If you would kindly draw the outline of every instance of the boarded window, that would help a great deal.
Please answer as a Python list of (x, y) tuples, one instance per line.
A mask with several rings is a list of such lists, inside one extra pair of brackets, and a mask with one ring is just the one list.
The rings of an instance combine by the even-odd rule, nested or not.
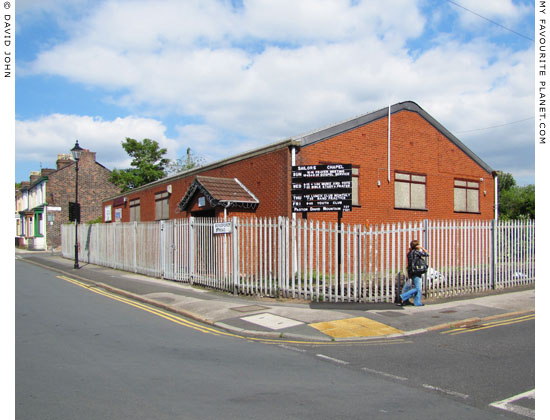
[(458, 212), (479, 213), (479, 182), (474, 181), (462, 180), (454, 180), (454, 211)]
[(155, 194), (155, 220), (165, 220), (169, 218), (169, 194), (167, 191)]
[(408, 209), (415, 209), (426, 210), (426, 175), (420, 174), (415, 174), (399, 172), (395, 172), (394, 182), (395, 184), (394, 190), (395, 198), (395, 208)]
[(139, 222), (140, 220), (140, 200), (139, 198), (130, 201), (130, 220), (131, 222), (135, 221)]

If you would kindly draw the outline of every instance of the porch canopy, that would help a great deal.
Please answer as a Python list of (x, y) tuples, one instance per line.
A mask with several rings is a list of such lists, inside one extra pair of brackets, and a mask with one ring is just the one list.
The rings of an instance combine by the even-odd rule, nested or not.
[(196, 194), (202, 194), (208, 202), (209, 206), (213, 208), (220, 206), (224, 208), (242, 208), (255, 210), (260, 202), (255, 195), (236, 178), (224, 178), (200, 176), (196, 177), (179, 203), (177, 208), (181, 211), (189, 210), (193, 203)]

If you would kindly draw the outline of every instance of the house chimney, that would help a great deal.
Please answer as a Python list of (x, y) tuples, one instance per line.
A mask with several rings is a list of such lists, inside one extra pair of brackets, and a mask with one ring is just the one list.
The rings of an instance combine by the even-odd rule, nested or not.
[(31, 185), (35, 183), (37, 180), (41, 178), (40, 173), (39, 171), (31, 171), (30, 174), (30, 183)]
[(81, 159), (91, 160), (91, 161), (95, 162), (96, 156), (96, 152), (92, 152), (88, 149), (84, 149), (82, 152)]
[(56, 167), (57, 165), (57, 170), (59, 170), (73, 163), (72, 157), (71, 154), (58, 154), (57, 156)]
[(41, 170), (41, 176), (46, 176), (56, 171), (55, 170), (55, 169), (44, 168), (42, 169)]

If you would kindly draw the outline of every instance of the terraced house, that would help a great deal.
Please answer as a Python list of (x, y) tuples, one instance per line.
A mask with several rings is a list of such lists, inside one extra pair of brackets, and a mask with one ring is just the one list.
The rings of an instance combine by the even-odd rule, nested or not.
[[(37, 250), (56, 249), (61, 246), (61, 224), (69, 223), (69, 216), (68, 212), (69, 202), (75, 201), (75, 163), (72, 159), (70, 154), (59, 154), (56, 163), (56, 169), (42, 169), (38, 171), (31, 172), (29, 181), (22, 182), (20, 188), (15, 191), (16, 246)], [(79, 163), (79, 201), (81, 205), (81, 222), (84, 223), (100, 218), (102, 214), (102, 200), (119, 192), (120, 189), (109, 181), (110, 171), (96, 161), (96, 153), (86, 150), (82, 153)]]

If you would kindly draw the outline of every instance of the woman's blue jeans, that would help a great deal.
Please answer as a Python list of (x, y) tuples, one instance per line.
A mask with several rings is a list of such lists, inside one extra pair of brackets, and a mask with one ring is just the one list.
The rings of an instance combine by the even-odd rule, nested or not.
[(422, 305), (421, 301), (422, 283), (422, 278), (419, 276), (414, 276), (413, 279), (414, 289), (410, 283), (406, 283), (403, 289), (401, 296), (403, 302), (405, 302), (413, 296), (414, 296), (414, 306), (418, 306)]

